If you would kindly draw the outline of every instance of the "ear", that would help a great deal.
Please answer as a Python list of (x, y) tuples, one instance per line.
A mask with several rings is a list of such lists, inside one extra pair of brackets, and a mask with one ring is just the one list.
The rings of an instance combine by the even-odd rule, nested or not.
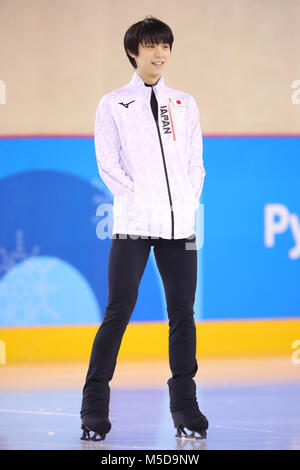
[(127, 51), (131, 58), (132, 57), (134, 60), (137, 56), (135, 54), (128, 50)]

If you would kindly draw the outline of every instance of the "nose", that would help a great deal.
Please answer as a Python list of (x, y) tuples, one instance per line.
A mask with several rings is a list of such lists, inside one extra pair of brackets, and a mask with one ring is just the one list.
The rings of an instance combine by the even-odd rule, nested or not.
[(164, 57), (164, 49), (162, 45), (156, 45), (155, 52), (155, 56), (158, 60), (159, 59)]

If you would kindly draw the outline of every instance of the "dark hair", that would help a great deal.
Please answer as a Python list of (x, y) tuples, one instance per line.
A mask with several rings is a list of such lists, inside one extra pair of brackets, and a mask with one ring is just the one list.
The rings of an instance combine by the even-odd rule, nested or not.
[(172, 50), (172, 46), (174, 38), (171, 28), (165, 23), (154, 17), (147, 15), (144, 20), (138, 22), (132, 25), (126, 32), (124, 38), (124, 46), (126, 54), (131, 64), (135, 69), (137, 66), (135, 59), (131, 57), (128, 53), (128, 51), (138, 56), (138, 47), (139, 43), (150, 43), (152, 44), (161, 42), (170, 44), (170, 50)]

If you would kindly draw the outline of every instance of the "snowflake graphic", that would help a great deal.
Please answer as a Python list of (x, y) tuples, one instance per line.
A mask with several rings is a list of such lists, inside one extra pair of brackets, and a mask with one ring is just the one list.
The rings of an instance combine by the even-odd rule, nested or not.
[(25, 252), (23, 240), (23, 233), (20, 229), (16, 234), (16, 248), (10, 255), (2, 246), (0, 249), (3, 261), (0, 265), (0, 273), (6, 273), (1, 277), (0, 288), (0, 323), (3, 325), (37, 324), (42, 320), (57, 319), (59, 315), (49, 304), (49, 294), (56, 291), (56, 285), (49, 282), (49, 272), (60, 262), (55, 258), (34, 258), (40, 251), (40, 247), (34, 247), (31, 254)]
[(9, 254), (4, 247), (0, 247), (0, 254), (2, 257), (2, 262), (0, 265), (0, 277), (3, 272), (8, 272), (17, 262), (38, 254), (41, 249), (37, 246), (34, 247), (31, 254), (27, 254), (24, 249), (23, 234), (23, 230), (17, 230), (16, 235), (16, 250)]

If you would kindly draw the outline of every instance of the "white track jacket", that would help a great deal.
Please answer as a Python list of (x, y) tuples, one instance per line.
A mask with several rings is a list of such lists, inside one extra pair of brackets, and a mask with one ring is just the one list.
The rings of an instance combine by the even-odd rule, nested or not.
[[(103, 96), (98, 104), (95, 123), (95, 148), (99, 173), (105, 184), (114, 196), (112, 235), (119, 233), (171, 239), (186, 238), (195, 233), (195, 212), (198, 206), (205, 175), (202, 156), (202, 135), (200, 125), (198, 108), (194, 98), (190, 95), (181, 91), (166, 87), (163, 75), (154, 87), (146, 86), (139, 74), (135, 70), (130, 83)], [(150, 103), (152, 87), (158, 103), (158, 123), (154, 118)]]

